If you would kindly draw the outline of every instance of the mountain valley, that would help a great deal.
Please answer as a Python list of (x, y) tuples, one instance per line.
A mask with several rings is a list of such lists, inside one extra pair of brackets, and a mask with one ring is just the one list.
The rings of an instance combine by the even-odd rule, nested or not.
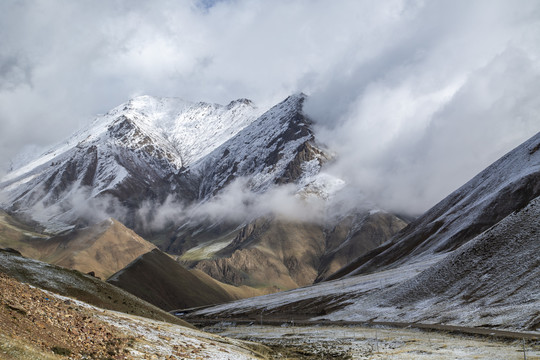
[[(276, 344), (263, 326), (252, 338), (234, 324), (300, 325), (312, 327), (342, 324), (377, 329), (405, 326), (486, 336), (492, 330), (505, 339), (526, 338), (535, 347), (540, 337), (540, 266), (540, 132), (515, 148), (417, 218), (399, 216), (367, 199), (350, 207), (341, 203), (352, 191), (344, 180), (325, 172), (337, 155), (317, 140), (312, 120), (302, 111), (307, 95), (295, 94), (269, 109), (261, 109), (248, 99), (240, 99), (225, 105), (186, 102), (175, 98), (137, 97), (96, 118), (91, 125), (0, 178), (0, 274), (7, 288), (22, 292), (26, 282), (39, 299), (50, 296), (58, 313), (86, 312), (113, 327), (116, 355), (144, 358), (142, 341), (150, 333), (161, 341), (153, 348), (159, 356), (197, 358), (194, 349), (215, 359), (223, 349), (240, 358), (279, 358), (279, 351), (303, 358), (296, 342)], [(15, 304), (15, 296), (5, 295), (0, 321), (20, 332), (11, 318), (26, 324), (33, 303)], [(51, 345), (26, 342), (18, 336), (0, 333), (2, 337), (31, 352), (53, 351)], [(192, 323), (244, 340), (255, 340), (271, 347), (195, 332)], [(354, 345), (368, 349), (360, 356), (376, 356), (371, 338)], [(83, 350), (65, 343), (58, 344), (83, 357)], [(392, 354), (395, 339), (380, 344)], [(331, 354), (313, 348), (309, 358)], [(355, 352), (349, 348), (335, 352), (344, 358)], [(75, 300), (80, 311), (61, 305)]]

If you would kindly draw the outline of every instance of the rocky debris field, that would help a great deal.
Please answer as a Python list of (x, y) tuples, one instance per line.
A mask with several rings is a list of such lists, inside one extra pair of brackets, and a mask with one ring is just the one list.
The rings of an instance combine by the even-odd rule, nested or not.
[(20, 282), (0, 272), (0, 359), (134, 359), (220, 359), (227, 360), (264, 358), (269, 349), (259, 345), (236, 340), (231, 340), (212, 334), (208, 334), (181, 326), (140, 317), (97, 308), (82, 302), (50, 293)]
[[(114, 327), (95, 317), (90, 310), (78, 305), (72, 300), (59, 298), (51, 294), (17, 281), (5, 275), (0, 273), (0, 326), (2, 335), (17, 342), (21, 342), (47, 353), (62, 355), (69, 355), (72, 359), (87, 358), (100, 358), (127, 359), (127, 345), (133, 342), (134, 338), (121, 333)], [(0, 358), (9, 356), (8, 351), (0, 348)]]

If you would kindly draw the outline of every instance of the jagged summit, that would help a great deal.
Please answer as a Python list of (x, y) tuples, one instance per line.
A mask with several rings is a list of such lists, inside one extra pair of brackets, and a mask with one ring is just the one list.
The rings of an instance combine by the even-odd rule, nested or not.
[[(139, 96), (98, 117), (91, 125), (19, 168), (9, 173), (0, 180), (1, 206), (13, 213), (22, 214), (51, 228), (62, 228), (88, 216), (77, 209), (79, 203), (106, 197), (106, 205), (101, 200), (89, 206), (106, 211), (111, 208), (122, 210), (105, 214), (118, 218), (129, 225), (133, 222), (133, 212), (145, 201), (162, 202), (170, 195), (187, 204), (214, 194), (236, 178), (250, 176), (254, 189), (262, 190), (274, 183), (294, 182), (305, 173), (303, 164), (311, 161), (310, 172), (316, 174), (325, 156), (312, 142), (314, 138), (308, 121), (302, 113), (303, 93), (291, 96), (265, 113), (247, 99), (234, 100), (226, 106), (201, 102), (193, 103), (175, 98), (160, 98), (149, 96)], [(100, 221), (91, 217), (85, 223)]]

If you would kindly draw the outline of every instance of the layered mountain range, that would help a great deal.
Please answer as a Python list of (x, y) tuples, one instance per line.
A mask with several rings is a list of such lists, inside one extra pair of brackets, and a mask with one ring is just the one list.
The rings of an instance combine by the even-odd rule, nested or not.
[[(73, 245), (76, 237), (79, 244), (95, 242), (96, 224), (118, 224), (129, 228), (167, 253), (177, 255), (184, 266), (200, 269), (221, 282), (237, 286), (246, 285), (275, 291), (309, 285), (317, 279), (326, 277), (355, 258), (378, 246), (406, 225), (404, 221), (372, 204), (361, 204), (346, 213), (325, 217), (325, 211), (346, 184), (341, 180), (320, 171), (334, 155), (315, 139), (311, 120), (302, 112), (305, 94), (295, 94), (267, 110), (257, 108), (250, 100), (242, 99), (223, 105), (187, 102), (179, 99), (144, 96), (133, 99), (98, 117), (86, 128), (42, 154), (27, 161), (0, 180), (0, 205), (13, 217), (33, 224), (54, 241), (47, 240), (47, 251), (40, 249), (37, 258), (95, 273), (105, 278), (151, 248), (142, 246), (127, 259), (106, 261), (116, 265), (102, 268), (98, 261), (90, 262), (95, 269), (79, 266), (74, 259), (57, 250), (71, 248), (65, 245), (52, 249), (52, 243)], [(33, 255), (25, 241), (25, 256)]]
[[(0, 180), (0, 271), (17, 280), (105, 308), (188, 325), (161, 310), (173, 311), (189, 321), (210, 321), (272, 318), (280, 323), (291, 320), (336, 321), (432, 326), (449, 325), (475, 332), (477, 327), (522, 332), (516, 335), (537, 336), (540, 326), (539, 304), (540, 196), (540, 132), (507, 154), (409, 224), (368, 201), (335, 213), (347, 183), (324, 172), (324, 166), (333, 160), (332, 152), (317, 141), (310, 119), (302, 112), (305, 95), (296, 93), (270, 109), (260, 109), (247, 99), (235, 100), (226, 106), (144, 96), (130, 101), (97, 118), (91, 125), (44, 153), (27, 160)], [(18, 304), (6, 308), (23, 315)]]

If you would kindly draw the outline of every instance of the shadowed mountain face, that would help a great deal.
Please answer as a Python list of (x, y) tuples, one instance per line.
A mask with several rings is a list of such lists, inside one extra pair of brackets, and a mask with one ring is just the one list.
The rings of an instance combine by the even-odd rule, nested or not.
[(315, 282), (322, 281), (353, 261), (359, 256), (365, 254), (381, 245), (388, 240), (395, 234), (407, 225), (405, 221), (391, 214), (381, 211), (377, 212), (365, 213), (353, 213), (340, 220), (336, 225), (326, 232), (326, 243), (327, 249), (321, 260), (317, 277)]
[(154, 249), (138, 258), (126, 267), (109, 278), (107, 282), (123, 289), (167, 311), (201, 306), (226, 302), (246, 296), (252, 296), (261, 294), (260, 292), (246, 288), (240, 289), (227, 286), (198, 273), (193, 273), (187, 270), (169, 256), (157, 249)]
[(371, 272), (398, 265), (427, 254), (453, 251), (510, 214), (523, 208), (533, 199), (540, 195), (540, 132), (530, 139), (498, 160), (460, 188), (439, 203), (392, 238), (392, 241), (355, 260), (332, 276), (331, 279), (344, 276)]

